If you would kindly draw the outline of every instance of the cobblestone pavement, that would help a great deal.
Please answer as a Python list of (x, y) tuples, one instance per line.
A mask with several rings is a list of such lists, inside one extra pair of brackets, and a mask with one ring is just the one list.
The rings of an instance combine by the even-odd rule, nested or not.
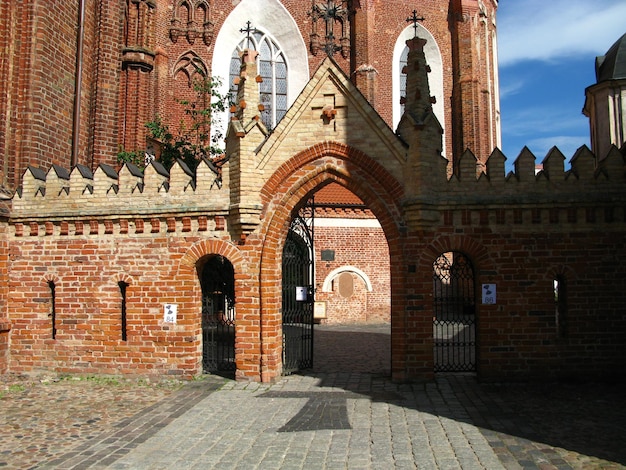
[(176, 383), (150, 384), (127, 381), (117, 384), (98, 379), (53, 381), (49, 383), (3, 379), (0, 384), (0, 468), (125, 469), (363, 469), (414, 468), (423, 469), (626, 469), (626, 397), (623, 385), (589, 384), (480, 384), (471, 376), (440, 376), (432, 383), (394, 384), (387, 380), (389, 345), (388, 326), (317, 328), (314, 370), (284, 378), (272, 384), (242, 383), (211, 375), (182, 385)]

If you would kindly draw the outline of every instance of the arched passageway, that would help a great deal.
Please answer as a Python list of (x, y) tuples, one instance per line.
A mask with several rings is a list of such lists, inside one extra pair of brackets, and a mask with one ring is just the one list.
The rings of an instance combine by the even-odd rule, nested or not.
[[(316, 374), (361, 372), (389, 376), (391, 369), (391, 304), (389, 251), (386, 238), (379, 221), (363, 201), (348, 189), (335, 183), (330, 183), (314, 193), (293, 217), (283, 250), (282, 274), (283, 296), (283, 374), (289, 374), (299, 370), (309, 370)], [(298, 296), (298, 289), (304, 289)]]

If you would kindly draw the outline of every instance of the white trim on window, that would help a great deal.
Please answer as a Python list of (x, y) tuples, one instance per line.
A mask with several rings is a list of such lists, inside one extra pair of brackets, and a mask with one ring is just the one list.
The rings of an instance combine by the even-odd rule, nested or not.
[[(433, 110), (441, 125), (444, 130), (443, 138), (443, 148), (442, 153), (445, 158), (446, 141), (445, 122), (443, 76), (443, 64), (440, 50), (432, 34), (423, 26), (418, 24), (418, 36), (426, 40), (427, 42), (424, 48), (427, 63), (430, 67), (431, 71), (428, 75), (429, 81), (430, 95), (436, 97), (436, 102), (433, 106)], [(393, 129), (397, 128), (403, 112), (403, 107), (400, 102), (401, 96), (401, 69), (400, 62), (404, 51), (407, 47), (405, 42), (415, 36), (414, 25), (410, 25), (399, 36), (394, 47), (393, 57), (392, 84), (393, 92), (392, 96), (393, 100)]]

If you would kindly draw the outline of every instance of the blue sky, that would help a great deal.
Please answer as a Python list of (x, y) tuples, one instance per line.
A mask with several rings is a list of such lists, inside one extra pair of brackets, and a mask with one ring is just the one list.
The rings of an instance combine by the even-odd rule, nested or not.
[(568, 160), (581, 145), (590, 146), (588, 118), (582, 114), (585, 97), (585, 88), (595, 83), (595, 57), (606, 53), (610, 46), (626, 32), (626, 0), (500, 0), (497, 15), (502, 131), (502, 148), (509, 169), (525, 145), (528, 146), (540, 163), (553, 146), (557, 146)]

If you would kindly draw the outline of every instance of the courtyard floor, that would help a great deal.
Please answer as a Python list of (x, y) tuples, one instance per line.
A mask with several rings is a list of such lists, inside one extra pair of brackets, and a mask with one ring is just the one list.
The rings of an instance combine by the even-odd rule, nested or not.
[(431, 383), (395, 384), (387, 380), (389, 359), (389, 325), (317, 327), (313, 370), (283, 378), (272, 384), (242, 383), (211, 375), (192, 382), (158, 382), (90, 377), (0, 377), (0, 468), (123, 469), (346, 469), (428, 468), (439, 469), (626, 469), (626, 392), (624, 384), (582, 383), (523, 383), (481, 384), (472, 375), (440, 375)]

